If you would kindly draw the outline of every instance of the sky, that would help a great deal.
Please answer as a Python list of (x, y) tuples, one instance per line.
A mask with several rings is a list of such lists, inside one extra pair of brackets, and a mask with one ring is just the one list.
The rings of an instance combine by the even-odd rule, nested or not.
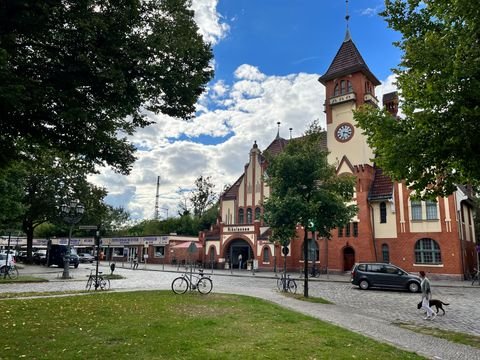
[[(200, 176), (209, 177), (219, 195), (226, 186), (233, 184), (242, 174), (251, 148), (255, 140), (262, 151), (275, 139), (278, 130), (283, 138), (294, 137), (300, 136), (315, 119), (326, 128), (323, 108), (325, 89), (318, 81), (318, 77), (326, 72), (343, 41), (347, 29), (345, 0), (191, 0), (199, 31), (206, 41), (213, 45), (215, 76), (198, 102), (194, 119), (189, 122), (159, 114), (147, 113), (155, 123), (136, 132), (129, 140), (137, 147), (137, 159), (129, 176), (117, 174), (107, 168), (100, 169), (100, 173), (89, 178), (92, 183), (106, 188), (109, 194), (104, 201), (115, 207), (122, 207), (129, 212), (133, 221), (154, 219), (157, 196), (157, 180), (159, 176), (158, 199), (159, 219), (178, 215), (178, 206), (194, 187), (195, 180)], [(380, 102), (383, 94), (395, 90), (393, 70), (401, 61), (401, 52), (392, 43), (401, 39), (378, 14), (383, 8), (383, 0), (348, 0), (349, 26), (351, 37), (370, 69), (382, 83), (375, 91)]]

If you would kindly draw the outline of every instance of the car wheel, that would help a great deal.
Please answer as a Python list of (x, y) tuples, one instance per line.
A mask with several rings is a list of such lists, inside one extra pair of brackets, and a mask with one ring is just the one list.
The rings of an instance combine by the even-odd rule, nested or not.
[(408, 284), (408, 290), (413, 293), (414, 293), (418, 292), (420, 287), (419, 286), (416, 282), (412, 282)]
[(80, 263), (75, 263), (74, 266), (74, 268), (78, 268), (79, 264)]
[(367, 290), (368, 289), (370, 285), (368, 281), (366, 280), (361, 280), (359, 284), (360, 289), (365, 290)]

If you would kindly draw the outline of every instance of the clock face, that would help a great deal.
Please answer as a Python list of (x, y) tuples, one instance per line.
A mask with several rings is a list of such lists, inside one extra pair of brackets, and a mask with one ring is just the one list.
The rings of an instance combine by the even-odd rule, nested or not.
[(352, 125), (348, 123), (342, 123), (336, 128), (335, 132), (335, 136), (338, 141), (345, 142), (351, 139), (352, 135), (353, 137), (354, 130)]

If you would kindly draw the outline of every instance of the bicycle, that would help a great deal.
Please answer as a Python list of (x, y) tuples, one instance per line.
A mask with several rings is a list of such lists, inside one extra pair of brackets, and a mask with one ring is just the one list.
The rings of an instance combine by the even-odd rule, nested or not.
[(471, 285), (473, 286), (477, 281), (480, 286), (480, 269), (478, 269), (474, 268), (474, 272), (472, 274), (472, 281)]
[(109, 290), (110, 288), (110, 281), (108, 278), (104, 278), (102, 274), (102, 272), (98, 272), (98, 276), (97, 276), (93, 273), (92, 269), (88, 278), (86, 286), (86, 290), (90, 290), (93, 284), (95, 291), (99, 288), (102, 290)]
[(278, 279), (277, 280), (277, 286), (279, 291), (284, 291), (296, 294), (297, 290), (297, 285), (295, 279), (289, 277), (291, 276), (289, 275), (288, 274), (286, 278), (284, 273), (282, 276)]
[(0, 267), (0, 277), (2, 276), (5, 278), (9, 277), (7, 278), (14, 280), (18, 278), (19, 274), (18, 270), (15, 264), (11, 265), (4, 265)]
[(202, 294), (206, 294), (210, 293), (213, 287), (213, 284), (211, 279), (203, 274), (203, 269), (199, 269), (199, 274), (185, 273), (181, 276), (174, 279), (171, 286), (172, 290), (175, 294), (183, 294), (189, 290), (198, 290), (198, 292)]

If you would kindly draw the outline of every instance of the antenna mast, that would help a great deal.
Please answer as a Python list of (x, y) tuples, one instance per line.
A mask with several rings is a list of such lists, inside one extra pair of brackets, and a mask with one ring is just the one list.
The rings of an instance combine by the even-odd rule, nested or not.
[(155, 195), (155, 204), (154, 219), (157, 220), (159, 219), (159, 190), (160, 180), (160, 176), (157, 176), (156, 197)]

